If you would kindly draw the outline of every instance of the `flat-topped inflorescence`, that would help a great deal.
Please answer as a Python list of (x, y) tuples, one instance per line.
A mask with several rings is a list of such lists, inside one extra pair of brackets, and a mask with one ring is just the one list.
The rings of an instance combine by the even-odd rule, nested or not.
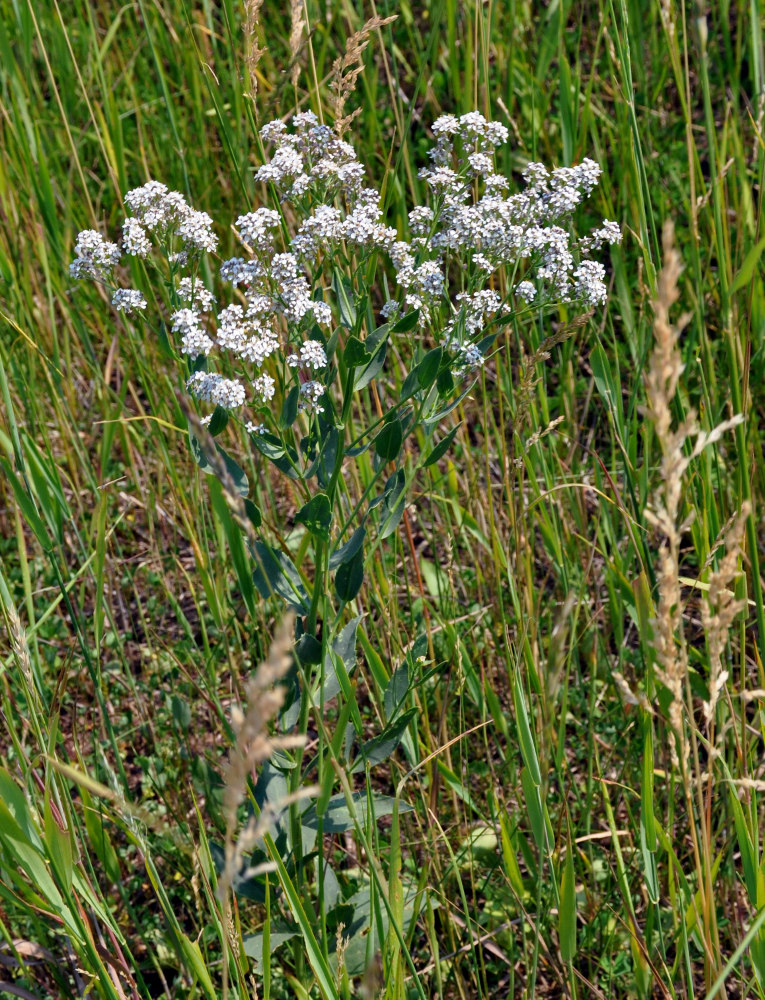
[[(216, 252), (219, 243), (209, 214), (194, 210), (182, 195), (153, 180), (124, 195), (129, 214), (123, 223), (121, 246), (108, 242), (93, 229), (79, 234), (71, 276), (96, 280), (111, 288), (113, 307), (126, 314), (145, 314), (148, 302), (140, 290), (116, 287), (114, 272), (124, 254), (158, 270), (171, 292), (169, 324), (177, 348), (192, 366), (187, 388), (198, 399), (234, 411), (247, 406), (259, 414), (258, 422), (241, 417), (247, 429), (275, 426), (271, 407), (297, 385), (296, 413), (321, 414), (335, 371), (326, 348), (347, 304), (338, 301), (337, 273), (356, 275), (349, 294), (357, 314), (367, 315), (374, 304), (391, 326), (406, 311), (417, 310), (418, 335), (450, 353), (452, 374), (465, 379), (485, 362), (482, 344), (496, 319), (512, 311), (571, 302), (588, 310), (606, 301), (605, 267), (587, 255), (622, 238), (618, 224), (606, 220), (589, 235), (576, 239), (571, 217), (598, 184), (601, 168), (589, 158), (574, 166), (550, 170), (541, 163), (529, 163), (522, 173), (524, 189), (510, 194), (510, 180), (497, 171), (496, 155), (508, 140), (508, 128), (475, 112), (459, 116), (443, 115), (431, 126), (435, 142), (420, 176), (426, 183), (429, 203), (412, 208), (405, 238), (386, 223), (379, 193), (365, 184), (365, 172), (352, 146), (307, 111), (292, 118), (292, 128), (280, 120), (265, 124), (260, 133), (271, 157), (254, 175), (290, 209), (259, 207), (238, 217), (233, 227), (243, 250), (219, 265), (220, 280), (229, 284), (236, 299), (219, 307), (199, 274), (202, 254)], [(389, 297), (364, 286), (364, 275), (382, 272), (365, 266), (374, 256), (390, 265), (400, 294)], [(238, 374), (234, 380), (207, 370), (214, 355)], [(512, 295), (502, 299), (498, 287), (509, 287)]]

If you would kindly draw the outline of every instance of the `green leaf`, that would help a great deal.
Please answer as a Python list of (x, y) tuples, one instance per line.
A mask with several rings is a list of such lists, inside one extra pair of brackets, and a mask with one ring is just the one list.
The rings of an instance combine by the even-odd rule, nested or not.
[(359, 755), (351, 769), (351, 773), (363, 771), (366, 765), (372, 767), (386, 760), (395, 751), (411, 721), (418, 713), (418, 709), (412, 708), (403, 713), (397, 720), (376, 737), (366, 743), (360, 748)]
[[(282, 922), (276, 922), (270, 927), (269, 944), (269, 954), (287, 942), (301, 933), (297, 927), (292, 929)], [(263, 963), (264, 933), (259, 932), (243, 936), (243, 949), (245, 954), (255, 962), (258, 967)], [(256, 972), (261, 971), (256, 968)]]
[(473, 388), (474, 382), (471, 382), (457, 397), (439, 411), (423, 420), (423, 424), (432, 425), (438, 422), (450, 413), (457, 407)]
[(275, 865), (280, 883), (293, 918), (299, 926), (302, 939), (309, 962), (316, 977), (321, 995), (324, 1000), (339, 1000), (340, 995), (322, 950), (316, 939), (311, 921), (306, 913), (300, 893), (293, 882), (276, 848), (270, 834), (266, 834), (264, 838), (271, 858)]
[(246, 498), (244, 501), (245, 508), (248, 518), (255, 528), (259, 528), (262, 523), (262, 515), (260, 510), (256, 504), (251, 500)]
[(344, 545), (337, 549), (330, 555), (329, 564), (329, 569), (334, 569), (346, 562), (350, 561), (356, 554), (363, 544), (366, 533), (366, 527), (362, 525), (355, 530), (348, 541)]
[(341, 601), (348, 602), (356, 597), (363, 583), (364, 571), (364, 560), (363, 549), (360, 548), (351, 559), (345, 561), (339, 566), (335, 575), (335, 589), (338, 597)]
[(424, 389), (429, 388), (437, 378), (443, 357), (443, 347), (438, 347), (429, 351), (415, 369), (420, 387)]
[(306, 665), (314, 665), (321, 662), (321, 643), (312, 635), (304, 633), (297, 641), (294, 648), (295, 653), (301, 664)]
[(576, 923), (577, 917), (575, 879), (572, 844), (569, 844), (566, 854), (560, 889), (559, 932), (559, 941), (562, 960), (568, 963), (572, 961), (576, 953)]
[(451, 394), (454, 390), (455, 385), (453, 376), (451, 370), (447, 368), (440, 372), (437, 379), (437, 386), (438, 392), (441, 397), (445, 397)]
[(378, 455), (384, 460), (393, 461), (398, 457), (403, 441), (402, 422), (397, 418), (393, 418), (389, 423), (385, 424), (375, 439), (375, 449)]
[(252, 435), (251, 440), (253, 446), (272, 462), (281, 471), (291, 478), (300, 479), (300, 472), (298, 468), (298, 456), (294, 449), (284, 444), (281, 440), (270, 433)]
[(214, 437), (220, 434), (226, 427), (229, 421), (229, 414), (228, 410), (220, 406), (216, 406), (208, 427), (209, 433)]
[(336, 268), (333, 273), (332, 284), (332, 288), (338, 303), (342, 323), (348, 329), (354, 329), (357, 317), (356, 309), (353, 300), (353, 289), (349, 280)]
[(289, 557), (280, 550), (273, 549), (263, 541), (256, 541), (250, 548), (256, 563), (256, 568), (253, 573), (253, 581), (261, 596), (265, 598), (276, 595), (280, 596), (287, 604), (303, 614), (308, 614), (310, 603), (297, 569)]
[(311, 533), (322, 541), (329, 542), (330, 538), (330, 529), (332, 514), (329, 497), (323, 493), (318, 493), (309, 500), (297, 513), (295, 517), (295, 523), (304, 523)]
[(444, 456), (450, 447), (459, 429), (459, 423), (433, 448), (423, 463), (423, 467), (428, 467), (434, 464)]
[(371, 355), (371, 360), (356, 372), (354, 380), (354, 391), (358, 391), (368, 385), (371, 380), (377, 376), (384, 364), (386, 356), (388, 339), (390, 332), (388, 325), (383, 325), (369, 335), (364, 342), (365, 349)]
[(279, 425), (280, 429), (285, 430), (292, 426), (297, 418), (299, 398), (299, 385), (294, 385), (286, 395), (284, 399), (282, 409), (279, 420)]
[(513, 680), (513, 698), (516, 724), (520, 743), (521, 754), (534, 784), (538, 787), (542, 785), (541, 772), (534, 740), (529, 720), (525, 697), (520, 678), (520, 673), (516, 669)]
[[(323, 693), (323, 701), (328, 701), (335, 697), (340, 691), (350, 690), (349, 676), (356, 668), (356, 634), (362, 616), (355, 616), (343, 629), (332, 645), (332, 655), (326, 657), (324, 668)], [(358, 708), (354, 714), (358, 715)]]
[(352, 336), (347, 341), (343, 353), (343, 359), (347, 367), (352, 368), (359, 367), (367, 364), (373, 359), (365, 345), (358, 337)]
[(406, 497), (405, 488), (406, 482), (403, 470), (399, 470), (390, 480), (382, 501), (379, 536), (382, 540), (392, 534), (396, 529), (403, 515)]
[[(220, 446), (216, 445), (217, 452), (222, 459), (229, 477), (230, 477), (237, 492), (242, 496), (246, 496), (249, 491), (249, 484), (248, 479), (244, 471), (232, 457)], [(188, 433), (192, 454), (201, 471), (212, 475), (216, 475), (215, 471), (206, 454), (201, 442), (195, 435), (189, 425)]]
[[(325, 835), (353, 829), (356, 824), (342, 792), (330, 798), (323, 817), (323, 831)], [(375, 820), (392, 813), (397, 800), (391, 796), (374, 794), (372, 798), (372, 815)], [(356, 792), (352, 797), (354, 814), (360, 826), (366, 826), (369, 812), (366, 792)], [(315, 805), (311, 805), (303, 814), (300, 822), (310, 829), (318, 829), (318, 817)], [(412, 811), (412, 806), (399, 801), (398, 806), (399, 813)]]
[(403, 316), (392, 328), (392, 333), (401, 333), (408, 332), (416, 326), (419, 319), (420, 313), (420, 309), (416, 309)]
[(393, 717), (410, 690), (408, 661), (406, 658), (393, 673), (385, 689), (384, 696), (385, 717), (388, 721)]
[(181, 731), (185, 732), (189, 729), (191, 722), (191, 711), (188, 702), (177, 695), (173, 694), (171, 697), (171, 708), (174, 721)]
[(750, 249), (746, 256), (740, 269), (733, 280), (730, 291), (731, 295), (748, 285), (752, 280), (757, 265), (765, 247), (765, 236), (757, 244)]
[(11, 484), (17, 502), (28, 524), (41, 546), (47, 551), (51, 549), (51, 542), (45, 525), (37, 513), (34, 503), (22, 484), (13, 471), (9, 462), (3, 458), (0, 462)]

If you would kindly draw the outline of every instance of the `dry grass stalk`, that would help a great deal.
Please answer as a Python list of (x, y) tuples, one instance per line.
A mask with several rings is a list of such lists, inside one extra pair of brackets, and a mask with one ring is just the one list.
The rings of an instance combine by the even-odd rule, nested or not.
[[(225, 869), (220, 878), (218, 890), (220, 898), (225, 898), (231, 886), (244, 854), (254, 846), (272, 824), (273, 816), (264, 809), (258, 818), (253, 817), (235, 841), (234, 836), (238, 822), (238, 808), (245, 799), (248, 782), (254, 768), (268, 759), (277, 750), (304, 745), (305, 736), (275, 736), (269, 732), (270, 724), (276, 717), (284, 701), (284, 688), (278, 684), (290, 668), (294, 633), (294, 615), (290, 614), (282, 622), (273, 641), (267, 658), (258, 668), (247, 684), (245, 691), (247, 706), (244, 712), (236, 706), (232, 711), (232, 723), (237, 738), (223, 772), (224, 785), (223, 804), (227, 827), (226, 832)], [(278, 804), (280, 808), (290, 803), (285, 801)]]
[(736, 618), (746, 605), (746, 601), (737, 599), (731, 588), (741, 573), (739, 562), (747, 520), (751, 511), (751, 505), (746, 501), (725, 537), (725, 553), (717, 569), (712, 572), (709, 581), (709, 589), (702, 607), (702, 622), (706, 636), (710, 662), (709, 699), (703, 706), (704, 717), (708, 728), (712, 726), (717, 702), (728, 678), (728, 672), (724, 669), (723, 660), (728, 634)]
[(345, 106), (349, 96), (355, 89), (356, 81), (363, 69), (363, 54), (369, 43), (371, 33), (390, 23), (396, 19), (397, 15), (393, 15), (383, 18), (375, 15), (366, 22), (361, 29), (353, 34), (348, 40), (345, 53), (334, 61), (331, 74), (330, 89), (331, 93), (330, 104), (338, 135), (342, 136), (356, 116), (361, 112), (359, 108), (348, 116), (344, 116)]
[[(672, 748), (672, 764), (688, 763), (688, 744), (684, 721), (684, 697), (688, 668), (688, 658), (682, 624), (683, 606), (681, 589), (680, 556), (681, 538), (693, 522), (694, 510), (682, 519), (681, 514), (684, 475), (691, 461), (744, 418), (739, 414), (706, 432), (699, 429), (692, 409), (680, 425), (673, 429), (672, 403), (684, 369), (678, 340), (689, 319), (683, 314), (673, 326), (669, 313), (679, 298), (678, 280), (682, 270), (680, 255), (675, 248), (672, 223), (666, 222), (663, 232), (663, 266), (659, 276), (657, 298), (654, 304), (654, 347), (646, 379), (647, 413), (653, 423), (662, 451), (660, 482), (645, 516), (660, 536), (658, 582), (659, 598), (656, 617), (653, 622), (653, 643), (656, 654), (656, 675), (672, 694), (669, 716), (675, 739)], [(714, 694), (710, 693), (711, 712), (725, 682), (721, 664), (723, 642), (720, 630), (724, 622), (726, 630), (739, 608), (732, 612), (728, 602), (722, 607), (724, 584), (717, 583), (715, 593), (715, 606), (720, 608), (719, 620), (714, 622), (715, 642), (720, 642), (720, 658), (713, 678)], [(720, 579), (730, 581), (731, 567), (726, 553)], [(731, 543), (736, 553), (740, 547), (741, 533), (732, 532)], [(685, 446), (689, 438), (694, 438), (693, 448), (687, 454)]]
[(291, 81), (293, 88), (297, 85), (300, 73), (301, 66), (298, 58), (302, 47), (302, 38), (306, 23), (303, 15), (304, 11), (303, 0), (290, 0), (290, 12), (291, 24), (289, 40), (290, 53), (292, 58)]
[(256, 68), (266, 50), (259, 45), (257, 34), (257, 28), (259, 21), (259, 13), (262, 6), (263, 0), (245, 0), (245, 16), (244, 27), (245, 49), (245, 61), (250, 83), (250, 96), (254, 98), (257, 92), (257, 81)]
[[(305, 736), (275, 736), (269, 730), (284, 701), (284, 688), (278, 684), (290, 668), (294, 633), (294, 614), (290, 614), (282, 622), (275, 636), (267, 658), (257, 669), (245, 688), (247, 708), (244, 712), (236, 706), (232, 711), (232, 722), (236, 737), (230, 756), (223, 770), (223, 806), (226, 823), (224, 868), (219, 879), (217, 893), (223, 904), (222, 920), (232, 951), (238, 947), (238, 937), (234, 925), (231, 904), (231, 891), (245, 855), (252, 850), (273, 825), (280, 811), (296, 800), (313, 794), (314, 788), (305, 788), (275, 804), (263, 808), (258, 817), (252, 816), (237, 837), (238, 809), (246, 797), (248, 783), (254, 768), (266, 761), (277, 750), (304, 745)], [(245, 877), (254, 877), (274, 868), (270, 863), (246, 869)], [(223, 1000), (228, 995), (227, 962), (223, 962)]]
[(673, 764), (688, 761), (688, 747), (684, 723), (684, 688), (688, 670), (688, 657), (682, 629), (682, 603), (679, 562), (681, 537), (691, 522), (691, 516), (680, 524), (680, 511), (683, 475), (689, 461), (683, 452), (684, 444), (696, 424), (692, 414), (676, 429), (672, 429), (671, 405), (684, 369), (678, 344), (680, 335), (689, 318), (684, 315), (672, 326), (670, 311), (679, 298), (678, 280), (682, 269), (680, 256), (674, 247), (673, 226), (667, 221), (663, 233), (663, 266), (659, 275), (657, 299), (654, 303), (654, 347), (646, 380), (647, 408), (663, 452), (660, 470), (660, 483), (646, 516), (661, 535), (658, 578), (659, 598), (656, 617), (653, 623), (653, 642), (656, 654), (658, 680), (668, 688), (672, 696), (669, 719), (675, 737), (672, 747)]

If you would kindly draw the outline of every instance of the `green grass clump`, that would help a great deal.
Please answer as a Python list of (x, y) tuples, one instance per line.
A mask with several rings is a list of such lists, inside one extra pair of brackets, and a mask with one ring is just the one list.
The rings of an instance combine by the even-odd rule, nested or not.
[[(757, 0), (691, 10), (671, 2), (505, 3), (297, 4), (298, 34), (284, 7), (237, 2), (0, 3), (0, 595), (7, 640), (0, 649), (2, 714), (0, 800), (0, 994), (40, 997), (548, 997), (765, 996), (765, 871), (761, 844), (765, 612), (761, 582), (765, 302), (761, 190), (765, 174), (763, 12)], [(334, 63), (372, 13), (399, 16), (373, 33), (346, 107), (354, 146), (385, 198), (390, 226), (404, 226), (408, 205), (421, 203), (429, 121), (476, 109), (511, 128), (502, 172), (517, 177), (530, 158), (567, 166), (591, 155), (605, 171), (584, 223), (617, 219), (626, 237), (610, 254), (608, 307), (597, 316), (507, 326), (478, 386), (454, 411), (452, 448), (420, 476), (406, 519), (366, 565), (353, 689), (304, 718), (305, 747), (282, 747), (246, 781), (231, 829), (231, 762), (243, 747), (231, 718), (280, 624), (280, 602), (262, 600), (249, 584), (245, 549), (217, 479), (201, 475), (190, 455), (178, 373), (164, 346), (113, 315), (96, 287), (74, 285), (67, 269), (78, 230), (119, 224), (122, 192), (155, 176), (221, 221), (257, 205), (258, 126), (277, 116), (330, 107)], [(228, 847), (270, 796), (285, 793), (297, 759), (339, 811), (357, 802), (356, 815), (316, 839), (290, 868), (280, 847), (293, 810), (247, 849), (248, 864), (271, 863), (268, 874), (236, 870), (230, 897), (217, 891)], [(233, 441), (270, 530), (277, 533), (302, 504), (294, 488)], [(383, 766), (347, 773), (355, 721), (371, 741), (395, 709), (410, 713), (403, 745)], [(386, 391), (398, 393), (409, 358), (405, 341), (384, 370)], [(744, 418), (703, 448), (688, 421), (693, 411), (703, 434), (742, 413)], [(377, 823), (370, 816), (374, 795), (391, 804)], [(234, 234), (221, 232), (221, 256), (234, 254)]]

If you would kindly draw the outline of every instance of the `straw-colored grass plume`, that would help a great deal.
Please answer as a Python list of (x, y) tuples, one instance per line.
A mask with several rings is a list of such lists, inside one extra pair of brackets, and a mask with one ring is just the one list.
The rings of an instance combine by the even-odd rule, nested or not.
[(361, 29), (350, 36), (347, 43), (345, 53), (334, 61), (331, 74), (330, 89), (331, 93), (330, 104), (337, 133), (342, 136), (359, 112), (360, 108), (345, 117), (344, 113), (346, 102), (355, 89), (357, 79), (363, 69), (363, 54), (369, 43), (371, 33), (394, 21), (398, 15), (393, 15), (383, 18), (375, 15), (364, 24)]
[[(683, 627), (683, 607), (680, 560), (681, 538), (694, 521), (695, 509), (684, 512), (683, 496), (684, 476), (691, 461), (743, 419), (740, 414), (723, 422), (709, 432), (701, 431), (692, 409), (678, 426), (673, 427), (672, 404), (684, 370), (679, 341), (689, 317), (684, 314), (673, 324), (669, 314), (679, 298), (678, 280), (682, 271), (681, 258), (674, 245), (673, 225), (667, 221), (663, 231), (663, 266), (658, 279), (657, 297), (654, 303), (654, 346), (646, 378), (647, 414), (652, 421), (662, 452), (658, 485), (645, 516), (659, 536), (657, 613), (653, 623), (653, 641), (656, 657), (656, 677), (673, 695), (668, 717), (674, 734), (672, 757), (674, 765), (688, 760), (688, 744), (685, 725), (685, 693), (688, 674), (688, 656)], [(713, 682), (717, 685), (711, 700), (716, 703), (724, 680), (720, 680), (723, 670), (718, 665)], [(691, 449), (685, 447), (691, 437), (695, 441)], [(731, 609), (726, 605), (725, 621)]]

